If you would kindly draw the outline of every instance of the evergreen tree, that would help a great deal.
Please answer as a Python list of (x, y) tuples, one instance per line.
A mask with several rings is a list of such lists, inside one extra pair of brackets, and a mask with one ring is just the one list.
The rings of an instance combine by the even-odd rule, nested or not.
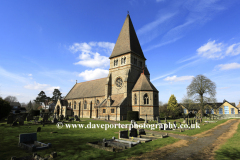
[(169, 99), (167, 108), (171, 116), (174, 117), (178, 115), (180, 111), (179, 106), (177, 102), (176, 97), (173, 95), (171, 95)]
[(57, 100), (62, 98), (61, 94), (63, 94), (58, 90), (60, 89), (54, 89), (53, 96), (52, 97), (52, 101), (55, 103), (57, 103)]
[(44, 91), (41, 91), (38, 95), (34, 101), (36, 104), (40, 104), (40, 102), (43, 102), (51, 100), (49, 99), (51, 98), (47, 97)]

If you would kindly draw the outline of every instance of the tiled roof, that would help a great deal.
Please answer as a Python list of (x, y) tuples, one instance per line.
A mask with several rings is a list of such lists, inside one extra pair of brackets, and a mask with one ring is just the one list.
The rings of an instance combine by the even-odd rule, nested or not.
[[(124, 94), (119, 94), (117, 95), (111, 95), (111, 101), (112, 99), (111, 106), (120, 106), (123, 101), (125, 98), (124, 99)], [(103, 107), (107, 107), (107, 101), (106, 101), (100, 106)]]
[(134, 53), (140, 57), (144, 59), (146, 59), (144, 56), (134, 28), (130, 17), (128, 14), (123, 25), (120, 33), (111, 55), (109, 58), (111, 58), (122, 55), (122, 54), (129, 53), (129, 52)]
[(154, 91), (158, 92), (158, 91), (146, 76), (146, 75), (142, 73), (136, 83), (132, 91)]
[(89, 81), (84, 82), (75, 84), (74, 86), (69, 92), (65, 98), (66, 100), (70, 99), (81, 98), (89, 97), (104, 96), (105, 94), (105, 85), (107, 81), (107, 78), (102, 78), (100, 79)]

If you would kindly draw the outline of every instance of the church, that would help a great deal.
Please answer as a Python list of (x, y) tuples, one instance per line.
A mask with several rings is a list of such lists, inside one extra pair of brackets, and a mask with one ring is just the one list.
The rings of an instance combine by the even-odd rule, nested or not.
[(145, 64), (146, 60), (142, 50), (129, 14), (128, 14), (125, 20), (116, 43), (110, 57), (110, 65), (108, 77), (99, 79), (78, 83), (75, 84), (66, 96), (64, 100), (58, 100), (54, 111), (56, 114), (66, 116), (68, 112), (72, 112), (81, 118), (94, 118), (118, 121), (127, 119), (127, 111), (138, 111), (139, 115), (139, 118), (145, 119), (146, 115), (148, 120), (154, 120), (159, 114), (159, 106), (158, 104), (159, 100), (158, 91), (150, 81), (150, 74)]

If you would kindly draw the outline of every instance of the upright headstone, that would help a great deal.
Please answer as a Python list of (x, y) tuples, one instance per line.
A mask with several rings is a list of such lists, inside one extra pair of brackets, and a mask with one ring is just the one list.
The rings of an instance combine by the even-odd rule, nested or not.
[(57, 118), (54, 118), (52, 122), (54, 123), (58, 123), (58, 122)]
[(80, 121), (80, 119), (77, 115), (75, 118), (77, 118), (74, 120), (79, 121)]
[(130, 130), (130, 137), (137, 137), (137, 129), (133, 128)]
[(139, 129), (139, 135), (146, 135), (145, 130), (143, 129)]
[(174, 126), (176, 126), (176, 121), (174, 121)]
[(13, 122), (13, 116), (8, 116), (7, 120), (7, 124), (12, 124)]
[(117, 138), (128, 138), (128, 130), (124, 130), (126, 131), (119, 131), (119, 137)]
[(18, 118), (19, 124), (20, 125), (24, 125), (24, 121), (23, 118), (19, 117), (21, 118)]
[(63, 119), (63, 115), (61, 115), (60, 118), (61, 122)]
[(161, 123), (160, 119), (161, 118), (157, 117), (157, 123)]

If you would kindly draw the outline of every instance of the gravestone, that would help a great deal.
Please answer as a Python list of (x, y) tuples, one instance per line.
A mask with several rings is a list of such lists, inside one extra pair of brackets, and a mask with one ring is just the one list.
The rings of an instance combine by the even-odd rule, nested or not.
[(61, 122), (62, 121), (64, 117), (63, 116), (62, 114), (60, 117)]
[(143, 129), (139, 129), (139, 135), (146, 135), (145, 130)]
[(124, 130), (126, 131), (119, 131), (119, 137), (117, 138), (128, 138), (128, 130)]
[(137, 137), (137, 129), (133, 128), (130, 130), (130, 132), (129, 136), (132, 137)]
[(38, 127), (37, 130), (37, 132), (40, 132), (41, 131), (41, 127)]
[(176, 121), (174, 121), (174, 126), (176, 126)]
[(147, 118), (147, 113), (145, 116), (145, 123), (148, 123)]
[(19, 125), (24, 125), (24, 121), (22, 117), (20, 117), (19, 119), (18, 117)]
[(80, 121), (80, 118), (77, 116), (75, 116), (75, 120), (78, 121)]
[(48, 116), (49, 115), (45, 114), (43, 116), (43, 122), (44, 122), (48, 121)]
[(66, 120), (69, 120), (69, 118), (67, 114)]
[(12, 124), (13, 122), (13, 116), (8, 116), (7, 120), (7, 124)]
[(58, 122), (57, 118), (54, 118), (52, 122), (53, 123), (58, 123)]
[(161, 123), (160, 119), (161, 118), (157, 117), (157, 123)]

